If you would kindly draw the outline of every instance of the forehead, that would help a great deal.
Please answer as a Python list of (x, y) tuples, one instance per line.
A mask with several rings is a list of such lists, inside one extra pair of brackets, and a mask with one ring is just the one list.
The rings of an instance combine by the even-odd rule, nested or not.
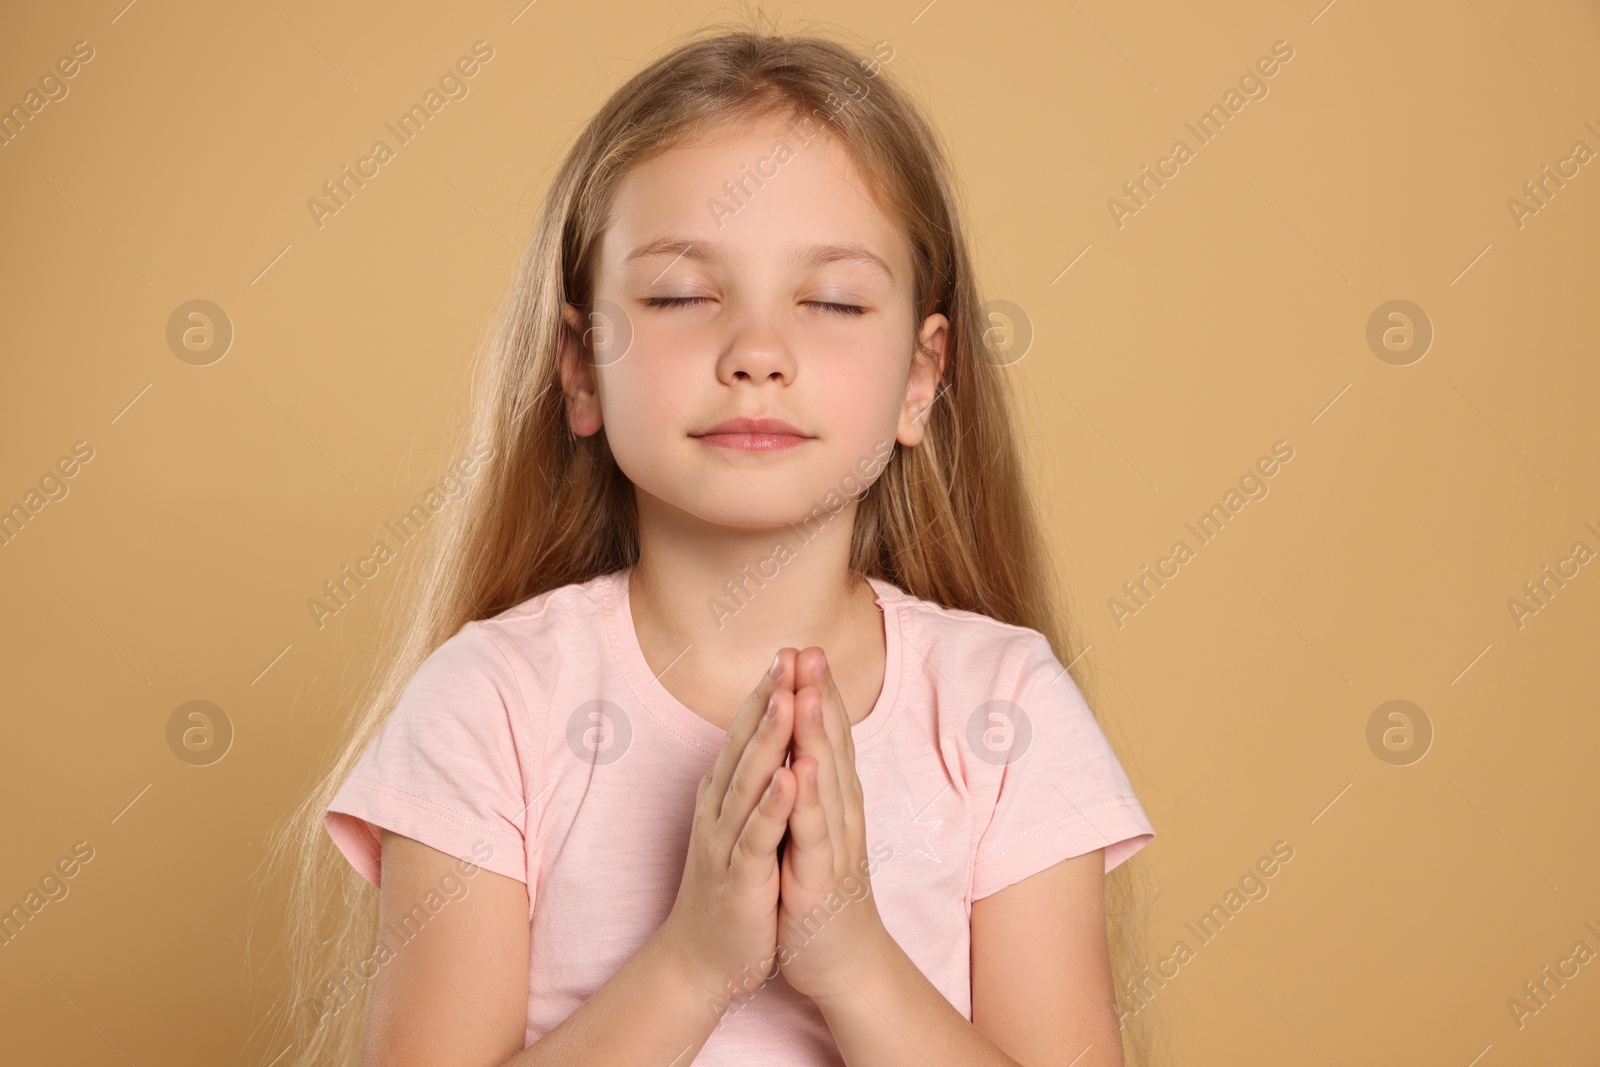
[[(790, 123), (788, 118), (767, 117), (739, 123), (679, 144), (631, 168), (619, 184), (600, 250), (600, 269), (610, 274), (628, 267), (630, 253), (670, 236), (707, 246), (718, 246), (728, 262), (751, 264), (775, 256), (784, 256), (816, 246), (861, 246), (888, 263), (896, 287), (909, 287), (910, 251), (900, 230), (874, 201), (847, 148), (815, 124)], [(634, 260), (660, 270), (668, 257)], [(866, 261), (842, 260), (867, 269)]]

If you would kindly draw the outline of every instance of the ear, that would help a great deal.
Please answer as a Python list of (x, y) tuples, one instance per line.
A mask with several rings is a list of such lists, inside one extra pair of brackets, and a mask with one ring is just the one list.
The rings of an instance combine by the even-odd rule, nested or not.
[(561, 306), (562, 323), (558, 345), (557, 359), (569, 425), (576, 436), (590, 436), (600, 429), (602, 422), (594, 363), (587, 353), (587, 332), (582, 310), (564, 301)]
[(898, 425), (897, 440), (908, 448), (918, 445), (924, 437), (929, 413), (938, 393), (946, 362), (946, 353), (949, 336), (949, 323), (944, 315), (936, 313), (924, 319), (919, 334), (919, 349), (913, 352), (908, 378), (906, 394)]

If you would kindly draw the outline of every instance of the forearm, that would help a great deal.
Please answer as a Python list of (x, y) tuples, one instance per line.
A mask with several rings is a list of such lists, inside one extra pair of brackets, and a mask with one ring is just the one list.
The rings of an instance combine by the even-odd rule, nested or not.
[(885, 938), (885, 945), (871, 955), (872, 964), (854, 978), (851, 991), (817, 1002), (845, 1061), (851, 1067), (925, 1067), (929, 1064), (959, 1063), (966, 1067), (1022, 1067), (959, 1013), (890, 936)]
[(660, 1067), (690, 1064), (719, 1022), (727, 1004), (713, 990), (693, 978), (661, 937), (655, 934), (573, 1013), (527, 1048), (505, 1061), (500, 1067), (543, 1067), (560, 1064), (564, 1067), (633, 1067)]

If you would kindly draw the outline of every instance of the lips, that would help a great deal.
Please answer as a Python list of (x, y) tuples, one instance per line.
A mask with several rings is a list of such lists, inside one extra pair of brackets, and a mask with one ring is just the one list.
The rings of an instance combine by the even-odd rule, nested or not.
[(812, 438), (797, 427), (780, 419), (740, 417), (721, 421), (704, 431), (690, 435), (709, 445), (749, 452), (780, 451), (795, 447)]
[(778, 419), (760, 419), (744, 417), (739, 417), (726, 420), (692, 436), (702, 436), (726, 434), (760, 434), (783, 435), (805, 438), (809, 436), (791, 424)]

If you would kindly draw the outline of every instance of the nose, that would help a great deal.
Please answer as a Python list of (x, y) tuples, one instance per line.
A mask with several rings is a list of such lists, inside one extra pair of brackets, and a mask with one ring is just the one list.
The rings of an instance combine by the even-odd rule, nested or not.
[(737, 381), (760, 383), (775, 381), (782, 385), (792, 384), (797, 368), (792, 351), (779, 330), (771, 323), (759, 317), (754, 317), (737, 327), (718, 362), (717, 375), (722, 384), (730, 385)]

